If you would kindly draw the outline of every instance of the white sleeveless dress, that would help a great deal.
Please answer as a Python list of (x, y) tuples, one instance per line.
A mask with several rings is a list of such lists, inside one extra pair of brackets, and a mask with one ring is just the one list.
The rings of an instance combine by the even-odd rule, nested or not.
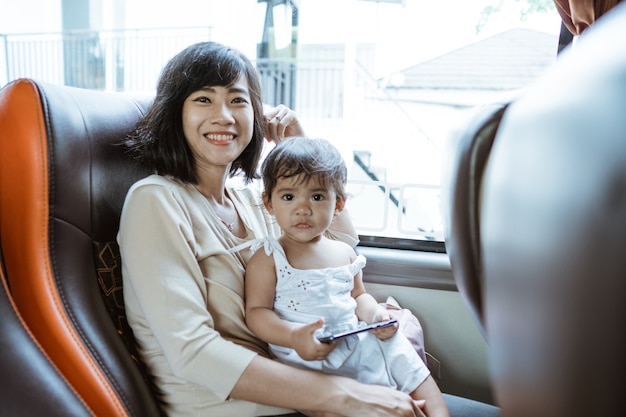
[[(359, 322), (355, 312), (356, 302), (351, 295), (354, 283), (354, 275), (365, 266), (366, 258), (359, 254), (353, 263), (341, 267), (303, 270), (293, 268), (288, 262), (283, 249), (275, 238), (265, 238), (244, 244), (254, 251), (263, 247), (267, 255), (274, 257), (277, 280), (274, 310), (284, 321), (307, 325), (323, 316), (326, 325), (317, 331), (319, 336), (357, 328), (365, 323)], [(293, 349), (270, 344), (270, 350), (279, 361), (303, 368), (311, 369), (352, 378), (364, 383), (388, 386), (409, 393), (416, 389), (430, 374), (428, 369), (404, 335), (399, 332), (387, 341), (381, 341), (368, 331), (337, 340), (336, 348), (323, 361), (304, 361)], [(242, 250), (241, 246), (233, 250)]]

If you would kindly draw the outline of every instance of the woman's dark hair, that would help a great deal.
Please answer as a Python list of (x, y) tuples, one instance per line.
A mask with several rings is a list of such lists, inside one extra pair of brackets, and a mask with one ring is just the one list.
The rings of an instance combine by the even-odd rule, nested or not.
[(148, 111), (138, 123), (135, 133), (124, 142), (137, 157), (159, 174), (172, 176), (182, 181), (196, 184), (196, 162), (184, 136), (182, 122), (182, 111), (184, 102), (190, 94), (207, 86), (231, 86), (243, 76), (247, 81), (254, 115), (252, 140), (231, 166), (230, 176), (241, 170), (248, 181), (254, 178), (263, 145), (265, 126), (263, 114), (260, 83), (255, 67), (241, 52), (215, 42), (203, 42), (189, 46), (171, 59), (165, 66), (160, 75), (155, 99)]
[(262, 175), (264, 186), (265, 198), (269, 201), (279, 178), (288, 178), (302, 175), (301, 182), (307, 182), (314, 177), (323, 187), (333, 188), (337, 195), (338, 200), (346, 200), (347, 197), (345, 187), (347, 180), (347, 168), (345, 162), (337, 148), (326, 140), (322, 139), (299, 137), (294, 137), (282, 141), (272, 149), (262, 164)]

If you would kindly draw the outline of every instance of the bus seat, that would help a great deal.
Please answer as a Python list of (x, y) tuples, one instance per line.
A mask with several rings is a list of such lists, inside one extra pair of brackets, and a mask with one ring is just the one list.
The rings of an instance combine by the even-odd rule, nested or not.
[(574, 47), (564, 52), (553, 67), (508, 107), (500, 124), (484, 176), (480, 228), (483, 269), (483, 311), (489, 342), (489, 362), (496, 399), (506, 417), (548, 416), (561, 417), (580, 415), (612, 416), (625, 415), (626, 365), (624, 326), (626, 314), (626, 53), (626, 3), (621, 3), (599, 19), (581, 35)]
[(21, 417), (42, 416), (46, 415), (74, 417), (85, 417), (93, 415), (81, 399), (58, 371), (33, 338), (24, 324), (10, 297), (2, 268), (0, 268), (0, 332), (1, 336), (0, 341), (0, 367), (2, 374), (0, 381), (0, 415), (4, 416)]
[[(53, 85), (20, 78), (0, 89), (0, 234), (7, 293), (24, 324), (21, 332), (28, 331), (86, 408), (96, 416), (157, 416), (161, 414), (157, 398), (146, 373), (137, 359), (131, 332), (125, 320), (121, 290), (120, 262), (116, 239), (121, 208), (129, 185), (149, 173), (129, 156), (118, 143), (130, 132), (149, 104), (151, 99)], [(36, 372), (17, 361), (1, 361), (4, 380), (31, 378), (33, 385), (56, 384), (49, 366)], [(16, 395), (3, 399), (1, 407), (17, 407), (27, 401), (44, 406), (45, 397), (40, 395), (28, 397)], [(50, 407), (42, 415), (70, 415), (65, 409)], [(76, 408), (72, 414), (80, 415), (83, 410)], [(28, 342), (23, 349), (35, 349)], [(78, 401), (72, 397), (67, 404)]]
[(482, 279), (479, 227), (481, 183), (490, 152), (501, 118), (511, 99), (501, 100), (478, 106), (467, 111), (464, 116), (450, 132), (447, 139), (441, 186), (441, 191), (444, 225), (444, 239), (454, 278), (458, 289), (485, 338), (482, 287)]

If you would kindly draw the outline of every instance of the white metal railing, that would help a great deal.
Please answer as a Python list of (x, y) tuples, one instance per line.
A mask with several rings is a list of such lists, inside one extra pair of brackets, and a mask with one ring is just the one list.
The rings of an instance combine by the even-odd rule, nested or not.
[[(358, 61), (351, 62), (336, 53), (326, 55), (321, 47), (315, 54), (308, 50), (307, 59), (264, 59), (256, 62), (262, 82), (264, 99), (270, 104), (287, 103), (295, 109), (310, 135), (327, 138), (337, 145), (350, 165), (350, 211), (360, 232), (372, 235), (441, 240), (441, 221), (438, 208), (441, 149), (420, 127), (419, 114), (411, 114), (390, 96)], [(188, 28), (66, 33), (4, 36), (2, 44), (5, 51), (4, 84), (12, 79), (28, 77), (48, 82), (101, 90), (149, 93), (154, 91), (159, 73), (169, 58), (189, 44), (210, 39), (210, 28)]]
[(116, 91), (153, 91), (160, 71), (169, 58), (191, 43), (210, 40), (211, 30), (208, 26), (196, 28), (123, 30), (101, 31), (76, 31), (53, 33), (1, 35), (3, 64), (0, 70), (0, 85), (4, 85), (12, 80), (23, 77), (28, 77), (56, 84), (61, 84), (92, 89)]

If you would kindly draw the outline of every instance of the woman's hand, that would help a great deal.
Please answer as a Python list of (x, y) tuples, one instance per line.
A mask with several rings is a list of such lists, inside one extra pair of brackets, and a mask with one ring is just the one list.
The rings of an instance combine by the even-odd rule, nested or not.
[(295, 112), (283, 104), (274, 107), (264, 104), (263, 111), (267, 127), (266, 138), (270, 141), (278, 143), (287, 137), (300, 136), (305, 136), (304, 131)]
[(409, 395), (389, 388), (386, 396), (381, 388), (388, 388), (373, 385), (370, 387), (379, 388), (376, 393), (364, 398), (357, 404), (348, 408), (344, 415), (353, 417), (362, 416), (396, 416), (419, 417), (426, 417), (424, 410), (426, 403), (424, 400), (414, 400)]
[[(413, 400), (413, 409), (415, 417), (428, 417), (424, 414), (423, 409), (425, 405), (425, 400)], [(302, 415), (303, 414), (309, 417), (343, 417), (343, 415), (338, 414), (334, 413), (322, 412), (310, 412), (302, 411)], [(390, 415), (384, 414), (388, 417)]]
[[(358, 395), (356, 401), (350, 401), (342, 407), (345, 409), (337, 413), (302, 410), (297, 410), (308, 417), (359, 417), (363, 416), (374, 417), (426, 417), (424, 410), (426, 403), (424, 400), (414, 400), (408, 395), (399, 391), (386, 387), (374, 385), (360, 385), (359, 390), (366, 389)], [(346, 391), (351, 391), (352, 387), (347, 387)]]
[(422, 408), (427, 409), (431, 400), (435, 406), (436, 398), (431, 398), (427, 392), (420, 392), (420, 399), (427, 402), (414, 400), (407, 394), (388, 387), (360, 383), (352, 379), (294, 367), (257, 355), (249, 364), (231, 391), (231, 398), (296, 409), (306, 415), (319, 416), (341, 415), (351, 417), (425, 417)]

